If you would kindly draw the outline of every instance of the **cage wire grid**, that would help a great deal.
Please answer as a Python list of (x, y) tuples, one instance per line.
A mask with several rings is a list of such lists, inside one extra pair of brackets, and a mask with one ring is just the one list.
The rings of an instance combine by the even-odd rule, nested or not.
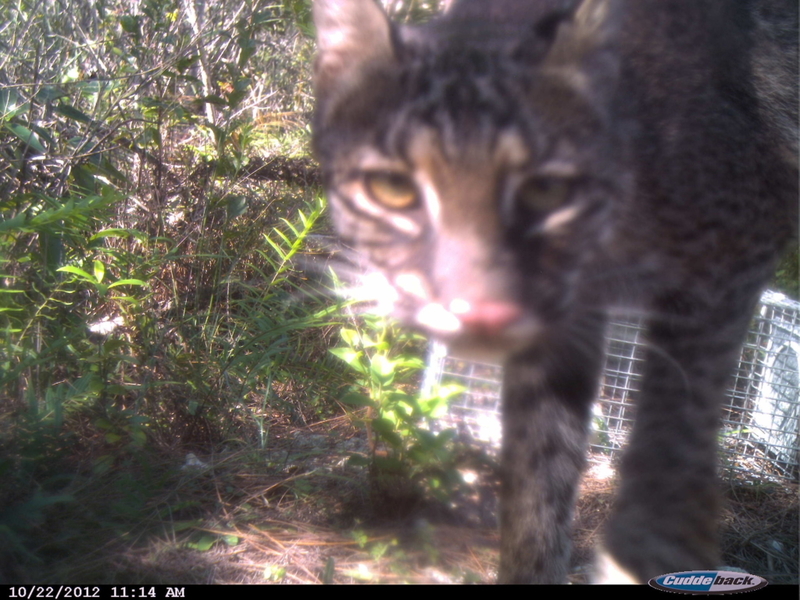
[[(768, 291), (763, 295), (744, 344), (723, 404), (720, 443), (722, 474), (729, 477), (797, 481), (800, 473), (800, 304), (776, 292)], [(633, 424), (635, 408), (633, 401), (641, 380), (647, 346), (644, 325), (639, 317), (613, 319), (606, 330), (606, 357), (593, 417), (593, 434), (590, 441), (590, 456), (595, 460), (614, 461), (625, 444)], [(501, 438), (500, 420), (502, 367), (448, 356), (446, 346), (434, 342), (430, 348), (422, 390), (429, 392), (438, 384), (458, 384), (466, 390), (451, 401), (450, 412), (439, 426), (456, 428), (461, 439), (498, 448)]]

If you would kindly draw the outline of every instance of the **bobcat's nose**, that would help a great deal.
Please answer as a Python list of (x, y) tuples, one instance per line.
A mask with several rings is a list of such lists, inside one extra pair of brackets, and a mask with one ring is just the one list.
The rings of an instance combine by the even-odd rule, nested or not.
[(417, 322), (434, 332), (442, 334), (468, 334), (483, 338), (493, 338), (505, 336), (516, 322), (523, 321), (524, 311), (518, 304), (506, 301), (482, 301), (472, 303), (463, 299), (455, 299), (446, 307), (438, 303), (429, 303), (423, 306), (416, 316)]
[(450, 311), (458, 317), (463, 327), (466, 331), (488, 337), (500, 335), (522, 318), (524, 312), (518, 304), (506, 301), (484, 301), (472, 303), (461, 299), (451, 301)]

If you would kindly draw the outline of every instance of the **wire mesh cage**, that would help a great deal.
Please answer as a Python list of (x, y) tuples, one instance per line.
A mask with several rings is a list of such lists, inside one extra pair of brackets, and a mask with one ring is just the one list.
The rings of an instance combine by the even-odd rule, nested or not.
[(774, 292), (766, 292), (747, 337), (724, 406), (722, 436), (723, 459), (729, 470), (749, 474), (772, 474), (797, 481), (800, 465), (800, 304)]
[[(770, 477), (797, 482), (800, 471), (800, 304), (778, 293), (769, 291), (764, 294), (746, 339), (724, 403), (721, 436), (722, 467), (727, 476), (740, 475), (749, 478)], [(612, 320), (606, 331), (606, 359), (594, 413), (591, 451), (614, 459), (625, 444), (633, 424), (635, 409), (633, 397), (639, 388), (646, 351), (645, 328), (640, 318)], [(427, 392), (438, 383), (459, 384), (466, 390), (451, 402), (450, 415), (444, 426), (456, 427), (462, 439), (496, 448), (500, 443), (501, 431), (499, 416), (502, 372), (501, 366), (475, 362), (448, 356), (446, 347), (435, 343), (431, 346), (424, 386)]]

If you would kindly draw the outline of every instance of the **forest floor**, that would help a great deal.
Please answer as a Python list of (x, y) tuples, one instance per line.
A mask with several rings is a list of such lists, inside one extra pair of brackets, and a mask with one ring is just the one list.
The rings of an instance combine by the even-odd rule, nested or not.
[[(129, 584), (250, 583), (485, 583), (496, 579), (499, 538), (496, 527), (497, 472), (490, 459), (476, 457), (461, 472), (471, 485), (447, 506), (410, 497), (401, 483), (378, 496), (371, 490), (366, 470), (347, 465), (348, 454), (364, 450), (364, 435), (343, 416), (312, 426), (296, 426), (277, 420), (271, 424), (269, 450), (228, 451), (215, 455), (176, 455), (172, 464), (150, 465), (149, 481), (158, 480), (148, 492), (146, 502), (151, 518), (125, 531), (118, 526), (82, 532), (87, 543), (58, 544), (68, 520), (71, 532), (90, 526), (90, 518), (82, 524), (80, 511), (89, 512), (95, 495), (110, 503), (109, 489), (74, 491), (80, 502), (65, 505), (60, 517), (38, 525), (50, 532), (50, 560), (45, 564), (26, 564), (0, 572), (4, 583), (125, 583)], [(798, 548), (798, 488), (796, 484), (728, 482), (721, 529), (725, 564), (764, 577), (771, 583), (797, 584)], [(614, 473), (604, 461), (593, 461), (584, 479), (575, 519), (574, 548), (570, 582), (587, 583), (595, 545), (613, 499)]]

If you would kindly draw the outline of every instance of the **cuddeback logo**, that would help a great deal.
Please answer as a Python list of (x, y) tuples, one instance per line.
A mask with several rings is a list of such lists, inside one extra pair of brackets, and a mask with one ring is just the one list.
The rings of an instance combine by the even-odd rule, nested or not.
[(649, 581), (650, 586), (663, 591), (688, 594), (726, 594), (746, 592), (755, 590), (765, 587), (768, 582), (759, 576), (743, 573), (727, 571), (690, 571), (688, 572), (671, 573), (654, 578)]

